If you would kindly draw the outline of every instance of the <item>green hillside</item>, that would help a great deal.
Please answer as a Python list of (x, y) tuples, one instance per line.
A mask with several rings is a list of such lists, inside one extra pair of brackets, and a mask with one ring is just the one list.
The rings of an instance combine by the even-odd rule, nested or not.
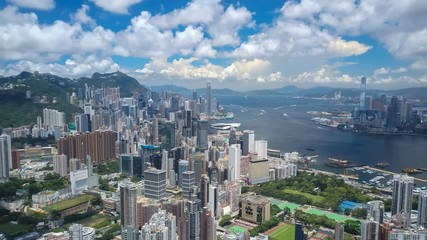
[[(67, 121), (70, 121), (74, 113), (83, 111), (80, 108), (70, 104), (68, 97), (73, 93), (83, 92), (85, 84), (97, 87), (120, 87), (121, 97), (131, 96), (134, 91), (141, 92), (146, 92), (149, 90), (143, 86), (135, 79), (123, 73), (119, 72), (103, 74), (97, 73), (93, 74), (89, 79), (87, 77), (74, 80), (68, 78), (64, 78), (50, 74), (43, 74), (26, 72), (22, 72), (21, 74), (14, 76), (0, 78), (0, 128), (17, 127), (35, 123), (37, 116), (42, 116), (42, 110), (45, 108), (55, 109), (66, 113)], [(26, 91), (31, 91), (31, 99), (26, 99)], [(39, 101), (44, 98), (46, 101)]]

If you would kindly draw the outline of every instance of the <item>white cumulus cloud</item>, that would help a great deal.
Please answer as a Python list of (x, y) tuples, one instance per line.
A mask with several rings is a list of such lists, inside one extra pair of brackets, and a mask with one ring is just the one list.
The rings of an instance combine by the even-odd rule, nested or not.
[(50, 10), (54, 8), (55, 7), (55, 3), (54, 0), (7, 0), (8, 2), (20, 7), (30, 8), (34, 9), (43, 10)]
[(91, 1), (97, 6), (107, 11), (118, 14), (128, 14), (128, 9), (132, 6), (141, 2), (143, 1), (141, 0), (89, 0)]

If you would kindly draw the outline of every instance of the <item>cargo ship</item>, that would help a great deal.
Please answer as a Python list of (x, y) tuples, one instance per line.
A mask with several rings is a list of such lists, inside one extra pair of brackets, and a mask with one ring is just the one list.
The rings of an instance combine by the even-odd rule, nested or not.
[(423, 172), (424, 171), (415, 168), (407, 167), (408, 168), (404, 168), (403, 167), (402, 172), (409, 174), (419, 174)]
[(341, 168), (345, 168), (354, 167), (354, 166), (351, 161), (347, 160), (342, 160), (333, 158), (329, 158), (326, 164), (331, 167)]

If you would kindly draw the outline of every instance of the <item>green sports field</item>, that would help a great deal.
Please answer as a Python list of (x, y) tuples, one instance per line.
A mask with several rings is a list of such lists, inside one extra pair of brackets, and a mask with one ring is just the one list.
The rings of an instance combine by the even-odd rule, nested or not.
[(336, 221), (344, 222), (346, 220), (359, 220), (348, 216), (335, 213), (328, 212), (313, 208), (309, 208), (309, 209), (305, 211), (307, 213), (317, 215), (319, 216), (326, 215), (327, 217)]
[(289, 240), (294, 240), (295, 238), (295, 225), (287, 224), (284, 225), (272, 233), (268, 235), (270, 239), (275, 240), (280, 240), (284, 239)]
[(237, 225), (233, 225), (235, 226), (230, 227), (228, 230), (237, 234), (243, 233), (249, 230), (245, 228)]
[(282, 210), (286, 207), (287, 207), (292, 211), (294, 211), (300, 207), (302, 205), (294, 204), (296, 203), (287, 202), (276, 199), (271, 199), (270, 203), (276, 205)]
[(71, 198), (59, 201), (59, 202), (53, 204), (46, 207), (45, 206), (45, 210), (50, 211), (58, 211), (58, 212), (74, 207), (79, 205), (96, 199), (96, 197), (92, 195), (85, 194), (75, 197)]

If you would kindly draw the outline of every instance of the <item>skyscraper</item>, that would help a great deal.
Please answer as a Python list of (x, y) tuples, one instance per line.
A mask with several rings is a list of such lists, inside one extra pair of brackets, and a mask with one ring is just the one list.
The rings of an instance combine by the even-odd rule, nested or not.
[(211, 183), (209, 186), (209, 194), (208, 207), (213, 214), (214, 217), (216, 217), (218, 208), (218, 190), (217, 183)]
[(194, 171), (184, 171), (182, 175), (182, 195), (184, 199), (186, 199), (190, 200), (191, 198), (192, 191), (191, 190), (195, 185), (195, 175)]
[(180, 160), (179, 159), (178, 166), (178, 184), (181, 188), (182, 186), (182, 177), (183, 173), (189, 170), (189, 161), (187, 160), (182, 160), (184, 159)]
[(196, 200), (187, 202), (188, 218), (188, 228), (187, 226), (188, 231), (187, 235), (189, 240), (200, 240), (200, 221), (201, 213), (200, 204), (200, 200), (196, 199)]
[(201, 177), (200, 182), (200, 194), (201, 206), (202, 208), (206, 206), (207, 206), (208, 201), (209, 183), (209, 177), (205, 174), (204, 173)]
[(388, 128), (394, 128), (398, 127), (400, 123), (399, 100), (396, 96), (393, 96), (391, 99), (389, 106), (388, 104), (387, 113), (387, 122), (386, 124)]
[(12, 158), (11, 143), (11, 139), (9, 135), (3, 134), (1, 135), (0, 136), (0, 182), (5, 182), (9, 180), (9, 171), (12, 166)]
[(208, 120), (204, 119), (202, 119), (198, 121), (197, 134), (197, 146), (200, 148), (206, 149), (208, 146), (207, 142), (209, 125)]
[(231, 181), (239, 180), (240, 176), (240, 162), (241, 154), (240, 145), (238, 144), (234, 144), (229, 147), (229, 160), (228, 173), (229, 171), (228, 179)]
[(406, 222), (405, 226), (409, 226), (410, 222), (410, 215), (412, 208), (412, 201), (414, 182), (414, 178), (403, 174), (398, 175), (394, 175), (393, 180), (393, 184), (392, 203), (391, 212), (393, 216), (398, 213), (402, 213), (406, 218)]
[(418, 201), (418, 210), (417, 225), (420, 227), (427, 228), (427, 190), (426, 190), (419, 192)]
[(211, 83), (209, 80), (207, 83), (207, 115), (210, 116), (212, 115), (212, 92)]
[(262, 158), (267, 158), (267, 148), (268, 150), (267, 144), (267, 140), (259, 140), (255, 141), (255, 151), (261, 159)]
[(119, 184), (120, 192), (120, 213), (121, 233), (122, 239), (130, 240), (134, 240), (138, 239), (138, 232), (136, 215), (137, 211), (136, 212), (137, 196), (137, 189), (134, 183), (128, 181), (124, 181)]
[(249, 154), (247, 153), (253, 153), (255, 149), (254, 150), (255, 140), (255, 132), (251, 130), (247, 130), (243, 131), (243, 136), (242, 151), (242, 155), (245, 156)]
[(151, 168), (144, 171), (144, 193), (145, 197), (151, 198), (154, 199), (159, 200), (165, 197), (166, 195), (166, 171), (153, 168)]
[(361, 87), (360, 91), (361, 90), (359, 102), (359, 110), (365, 110), (365, 101), (366, 85), (366, 77), (362, 77), (361, 80)]
[(367, 203), (367, 220), (372, 220), (377, 222), (380, 224), (384, 223), (383, 222), (384, 216), (384, 204), (382, 201), (376, 200), (375, 201), (371, 201)]

